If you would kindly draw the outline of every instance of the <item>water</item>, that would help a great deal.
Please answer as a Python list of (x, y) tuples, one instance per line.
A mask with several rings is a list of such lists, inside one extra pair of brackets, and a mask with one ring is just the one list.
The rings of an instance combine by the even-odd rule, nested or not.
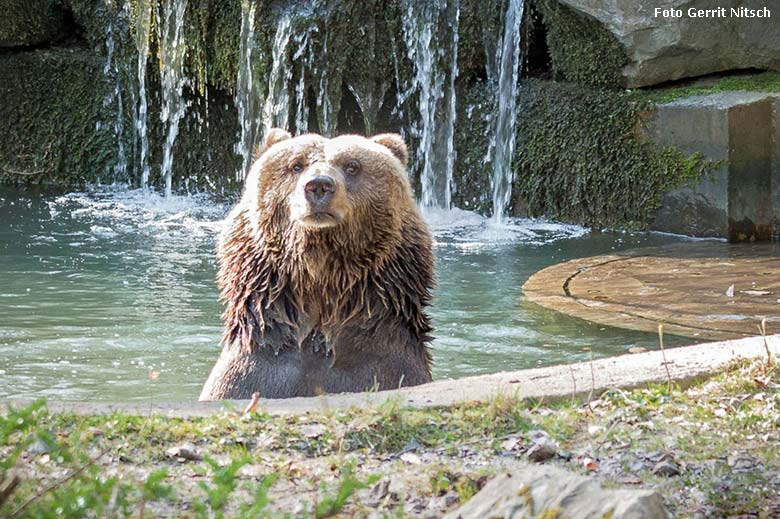
[(163, 160), (161, 168), (161, 174), (165, 182), (165, 193), (168, 198), (172, 195), (173, 147), (179, 131), (179, 123), (184, 114), (186, 106), (182, 93), (186, 80), (184, 73), (185, 44), (184, 39), (184, 14), (188, 0), (171, 0), (164, 3), (162, 27), (158, 27), (161, 32), (158, 37), (160, 44), (160, 50), (162, 103), (161, 120), (167, 127), (167, 132), (163, 150)]
[(403, 31), (409, 60), (414, 64), (414, 74), (411, 85), (400, 95), (403, 99), (416, 92), (418, 98), (417, 107), (421, 118), (411, 128), (412, 135), (418, 139), (413, 167), (420, 171), (421, 187), (421, 206), (450, 208), (454, 186), (453, 175), (455, 158), (454, 141), (454, 128), (456, 116), (456, 96), (454, 82), (458, 73), (457, 64), (459, 20), (460, 9), (458, 0), (450, 0), (439, 2), (424, 2), (406, 0), (403, 21)]
[(150, 172), (150, 163), (148, 125), (148, 96), (146, 86), (146, 73), (149, 51), (151, 16), (151, 5), (150, 0), (139, 0), (135, 28), (135, 39), (137, 54), (137, 78), (138, 82), (137, 107), (133, 115), (136, 132), (136, 139), (139, 145), (139, 158), (137, 162), (140, 172), (141, 184), (144, 188), (148, 187)]
[(257, 137), (258, 106), (255, 73), (253, 65), (255, 19), (256, 11), (256, 3), (251, 0), (243, 0), (241, 4), (242, 8), (242, 14), (240, 34), (239, 65), (237, 84), (236, 104), (238, 112), (241, 132), (240, 139), (236, 145), (236, 153), (242, 157), (242, 166), (237, 175), (237, 180), (243, 180), (251, 164), (251, 160)]
[[(321, 134), (326, 137), (332, 137), (336, 135), (338, 120), (336, 108), (331, 92), (332, 88), (330, 84), (330, 74), (327, 73), (327, 68), (319, 72), (319, 83), (317, 91), (318, 119)], [(323, 63), (327, 63), (330, 56), (329, 53), (328, 39), (324, 38), (322, 55), (319, 60)]]
[(288, 65), (287, 52), (292, 32), (292, 14), (288, 12), (281, 17), (277, 26), (272, 51), (273, 62), (268, 81), (268, 91), (263, 110), (263, 121), (264, 133), (268, 133), (271, 128), (278, 128), (289, 129), (290, 99), (289, 83), (292, 77), (292, 68)]
[(492, 160), (493, 170), (492, 184), (493, 190), (493, 219), (497, 224), (501, 223), (511, 200), (511, 190), (514, 177), (512, 163), (515, 147), (515, 141), (519, 71), (521, 59), (520, 38), (520, 26), (523, 14), (524, 0), (508, 0), (508, 7), (505, 15), (504, 28), (498, 61), (497, 104), (494, 131), (492, 138), (493, 142), (491, 147), (493, 154)]
[[(0, 398), (52, 397), (57, 399), (182, 401), (195, 400), (219, 351), (221, 306), (216, 298), (214, 242), (229, 205), (204, 195), (163, 197), (147, 190), (116, 186), (66, 194), (0, 187), (0, 313)], [(655, 346), (655, 335), (600, 326), (543, 309), (524, 301), (521, 286), (530, 275), (546, 266), (572, 258), (644, 246), (654, 246), (681, 241), (676, 237), (637, 233), (592, 234), (580, 227), (528, 220), (505, 220), (500, 228), (472, 212), (432, 210), (425, 212), (436, 240), (438, 286), (431, 312), (435, 327), (434, 378), (441, 379), (588, 359), (586, 345), (598, 357), (620, 353), (632, 345)], [(161, 373), (157, 381), (149, 380), (150, 369)], [(670, 337), (670, 346), (689, 341)]]
[(114, 90), (104, 98), (104, 106), (109, 107), (113, 105), (115, 108), (115, 117), (113, 122), (114, 132), (117, 144), (117, 158), (116, 163), (113, 169), (113, 179), (126, 179), (128, 160), (125, 148), (124, 133), (124, 109), (123, 105), (121, 65), (115, 55), (114, 23), (110, 22), (107, 29), (106, 46), (106, 61), (104, 67), (104, 74), (109, 77), (113, 77), (114, 81)]

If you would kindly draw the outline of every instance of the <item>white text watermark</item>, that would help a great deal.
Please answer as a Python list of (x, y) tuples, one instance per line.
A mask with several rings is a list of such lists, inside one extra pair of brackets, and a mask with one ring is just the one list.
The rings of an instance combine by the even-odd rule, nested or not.
[(654, 8), (654, 17), (659, 18), (700, 18), (704, 19), (709, 18), (771, 18), (771, 10), (767, 7), (755, 9), (743, 7), (718, 7), (706, 9), (696, 8), (679, 9), (673, 8)]

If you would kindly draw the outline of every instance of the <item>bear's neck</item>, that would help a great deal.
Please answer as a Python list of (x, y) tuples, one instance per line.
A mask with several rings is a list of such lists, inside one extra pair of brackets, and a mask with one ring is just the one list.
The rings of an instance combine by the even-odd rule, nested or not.
[(302, 319), (314, 328), (322, 329), (325, 334), (346, 324), (358, 314), (366, 312), (370, 315), (381, 316), (385, 308), (374, 294), (377, 279), (382, 279), (381, 272), (395, 249), (395, 239), (383, 236), (381, 242), (367, 242), (353, 239), (341, 229), (326, 229), (296, 237), (295, 242), (286, 248), (289, 285)]

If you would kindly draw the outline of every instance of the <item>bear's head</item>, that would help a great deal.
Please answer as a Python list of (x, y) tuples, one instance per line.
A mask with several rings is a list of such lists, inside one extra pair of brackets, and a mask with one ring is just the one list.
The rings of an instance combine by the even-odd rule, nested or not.
[(416, 206), (407, 173), (407, 149), (400, 135), (385, 134), (367, 138), (350, 134), (330, 139), (314, 134), (292, 137), (287, 131), (271, 129), (247, 177), (243, 197), (228, 217), (220, 242), (218, 279), (225, 304), (225, 339), (230, 343), (236, 340), (246, 345), (269, 343), (277, 348), (282, 341), (271, 337), (280, 329), (302, 341), (314, 327), (329, 335), (353, 319), (391, 315), (407, 322), (415, 337), (425, 337), (430, 327), (422, 309), (429, 302), (433, 276), (432, 241)]
[(258, 230), (278, 238), (285, 237), (285, 246), (292, 249), (311, 248), (325, 241), (332, 250), (333, 239), (351, 248), (352, 254), (368, 247), (374, 252), (380, 243), (400, 233), (404, 215), (414, 210), (414, 201), (406, 169), (407, 149), (402, 138), (395, 134), (383, 134), (370, 138), (354, 135), (341, 136), (331, 139), (312, 134), (293, 137), (284, 130), (274, 129), (269, 132), (259, 156), (251, 170), (246, 183), (245, 200), (256, 213)]

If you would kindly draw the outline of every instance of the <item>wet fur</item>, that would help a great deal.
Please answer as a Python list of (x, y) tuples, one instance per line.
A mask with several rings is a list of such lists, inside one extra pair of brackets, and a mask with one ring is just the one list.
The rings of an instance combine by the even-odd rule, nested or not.
[(277, 398), (413, 386), (430, 381), (430, 321), (425, 312), (433, 282), (433, 259), (431, 238), (415, 206), (405, 172), (406, 149), (398, 138), (375, 137), (372, 141), (357, 136), (344, 141), (342, 155), (359, 155), (364, 165), (366, 186), (347, 195), (348, 218), (336, 226), (315, 230), (290, 222), (288, 201), (293, 194), (292, 182), (275, 171), (301, 147), (315, 155), (327, 144), (321, 136), (300, 137), (299, 147), (288, 143), (272, 157), (273, 142), (254, 166), (241, 201), (230, 214), (218, 250), (219, 266), (218, 281), (225, 306), (223, 351), (202, 392), (201, 399), (249, 398), (256, 390), (264, 397)]

